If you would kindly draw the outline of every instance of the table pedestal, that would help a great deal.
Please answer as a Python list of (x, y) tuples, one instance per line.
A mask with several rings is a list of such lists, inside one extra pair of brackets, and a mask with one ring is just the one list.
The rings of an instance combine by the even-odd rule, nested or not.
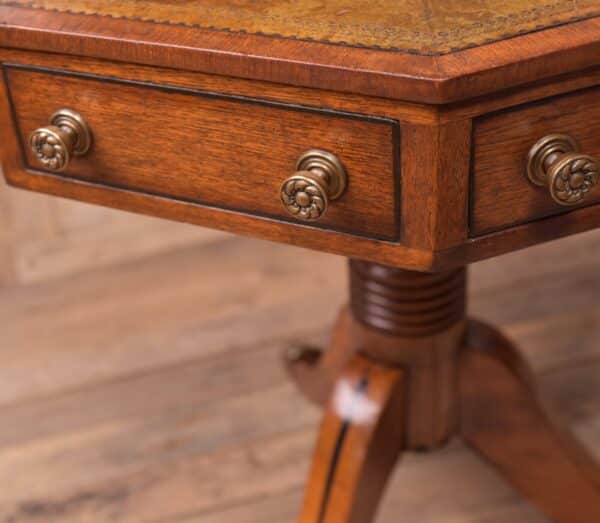
[(493, 328), (474, 320), (468, 320), (465, 315), (466, 269), (436, 274), (423, 274), (352, 260), (350, 264), (351, 297), (349, 306), (343, 309), (335, 326), (329, 350), (322, 352), (308, 348), (291, 350), (285, 359), (291, 376), (309, 399), (326, 407), (319, 435), (300, 523), (365, 523), (372, 522), (389, 476), (403, 451), (435, 449), (457, 435), (492, 465), (547, 516), (557, 523), (597, 523), (600, 519), (600, 467), (567, 430), (538, 393), (532, 375), (514, 345)]

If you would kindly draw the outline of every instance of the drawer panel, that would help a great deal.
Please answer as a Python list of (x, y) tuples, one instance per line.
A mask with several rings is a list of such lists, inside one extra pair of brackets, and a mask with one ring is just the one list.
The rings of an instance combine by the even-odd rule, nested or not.
[(527, 156), (530, 148), (544, 136), (557, 133), (569, 135), (577, 141), (583, 153), (600, 159), (600, 86), (478, 118), (474, 123), (470, 227), (470, 235), (475, 236), (562, 213), (571, 212), (579, 207), (600, 203), (600, 186), (588, 194), (584, 203), (573, 207), (566, 207), (554, 202), (547, 188), (533, 185), (526, 176)]
[(294, 173), (297, 158), (306, 150), (316, 148), (334, 152), (348, 171), (348, 186), (342, 197), (331, 203), (325, 216), (312, 226), (347, 232), (356, 235), (392, 240), (397, 239), (399, 228), (398, 194), (399, 190), (399, 125), (392, 120), (322, 109), (119, 79), (9, 65), (5, 69), (12, 106), (28, 169), (41, 169), (26, 143), (34, 129), (48, 124), (48, 118), (56, 109), (69, 108), (81, 114), (92, 129), (93, 145), (87, 155), (74, 159), (62, 176), (110, 187), (114, 187), (277, 220), (300, 223), (283, 209), (278, 195), (282, 182)]

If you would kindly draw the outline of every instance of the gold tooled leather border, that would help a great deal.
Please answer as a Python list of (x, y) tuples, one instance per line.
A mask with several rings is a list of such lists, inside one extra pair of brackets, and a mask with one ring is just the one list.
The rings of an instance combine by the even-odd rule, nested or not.
[[(463, 38), (463, 43), (458, 45), (452, 45), (451, 35), (466, 31), (470, 28), (484, 28), (492, 24), (506, 21), (507, 16), (501, 16), (496, 19), (490, 19), (487, 26), (483, 26), (481, 22), (474, 22), (469, 25), (434, 35), (430, 35), (428, 43), (423, 43), (419, 48), (415, 47), (368, 44), (323, 38), (282, 34), (277, 32), (252, 31), (239, 28), (225, 27), (207, 24), (205, 25), (181, 21), (157, 19), (150, 17), (135, 17), (110, 13), (93, 12), (83, 9), (79, 9), (55, 7), (46, 7), (35, 1), (21, 0), (0, 1), (0, 5), (41, 10), (51, 12), (102, 18), (102, 17), (171, 26), (175, 26), (236, 34), (247, 34), (270, 38), (318, 43), (346, 47), (395, 52), (425, 56), (440, 56), (505, 40), (526, 34), (529, 34), (589, 19), (600, 17), (600, 8), (584, 15), (548, 20), (531, 28), (518, 28), (518, 13), (512, 17), (515, 27), (515, 32), (502, 33), (492, 37), (486, 37), (483, 32), (470, 33)], [(526, 13), (541, 18), (544, 10), (550, 10), (560, 5), (563, 1), (559, 1), (539, 7), (523, 9), (520, 14)], [(410, 30), (404, 30), (407, 40), (411, 35)], [(576, 0), (566, 0), (565, 3), (576, 4)], [(421, 33), (411, 32), (416, 37)]]

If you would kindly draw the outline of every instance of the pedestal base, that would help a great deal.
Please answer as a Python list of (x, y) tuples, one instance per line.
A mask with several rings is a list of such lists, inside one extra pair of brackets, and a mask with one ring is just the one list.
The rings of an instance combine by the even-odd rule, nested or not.
[[(288, 356), (287, 363), (292, 377), (311, 400), (325, 405), (325, 414), (310, 476), (300, 523), (369, 523), (373, 520), (388, 477), (403, 451), (433, 449), (457, 434), (553, 521), (560, 523), (597, 523), (600, 519), (600, 467), (574, 438), (538, 394), (531, 373), (515, 347), (495, 329), (477, 321), (467, 321), (458, 311), (464, 310), (465, 280), (454, 273), (440, 276), (415, 274), (360, 262), (351, 262), (353, 288), (350, 308), (343, 310), (337, 323), (329, 350), (321, 354), (313, 350), (298, 351)], [(418, 321), (416, 311), (423, 311), (430, 321)], [(356, 284), (356, 263), (360, 263), (360, 285)]]

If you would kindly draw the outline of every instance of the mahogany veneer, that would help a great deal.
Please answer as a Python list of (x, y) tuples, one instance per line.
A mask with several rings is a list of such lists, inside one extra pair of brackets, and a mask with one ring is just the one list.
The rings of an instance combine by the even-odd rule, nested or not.
[[(276, 195), (298, 157), (317, 142), (321, 148), (336, 151), (353, 176), (344, 198), (317, 224), (322, 228), (351, 232), (356, 235), (394, 240), (398, 238), (399, 218), (396, 214), (398, 178), (395, 156), (398, 145), (398, 124), (391, 120), (238, 96), (211, 93), (187, 88), (162, 88), (147, 82), (129, 82), (119, 79), (23, 69), (6, 65), (6, 80), (28, 168), (37, 169), (36, 161), (27, 143), (27, 137), (58, 107), (86, 107), (81, 112), (94, 131), (94, 146), (88, 155), (73, 163), (64, 176), (109, 188), (126, 189), (145, 195), (155, 195), (192, 204), (291, 221)], [(376, 186), (371, 181), (371, 172), (380, 173)], [(367, 164), (372, 171), (362, 169)]]
[[(563, 95), (546, 98), (536, 103), (516, 107), (479, 117), (474, 121), (471, 208), (470, 233), (475, 236), (529, 222), (568, 210), (555, 202), (524, 177), (515, 177), (514, 173), (521, 170), (529, 149), (538, 138), (560, 130), (576, 139), (584, 150), (600, 158), (600, 87), (592, 87)], [(600, 202), (600, 187), (596, 187), (585, 202), (591, 205)]]
[(600, 226), (600, 7), (596, 0), (441, 1), (325, 2), (284, 0), (249, 2), (205, 0), (194, 2), (67, 0), (0, 1), (0, 152), (6, 182), (21, 188), (349, 256), (351, 304), (341, 312), (328, 352), (292, 350), (285, 360), (291, 375), (309, 399), (326, 407), (301, 523), (367, 523), (372, 521), (388, 475), (403, 451), (432, 449), (459, 435), (555, 522), (596, 523), (600, 518), (600, 469), (548, 409), (513, 346), (495, 331), (466, 317), (466, 264)]

